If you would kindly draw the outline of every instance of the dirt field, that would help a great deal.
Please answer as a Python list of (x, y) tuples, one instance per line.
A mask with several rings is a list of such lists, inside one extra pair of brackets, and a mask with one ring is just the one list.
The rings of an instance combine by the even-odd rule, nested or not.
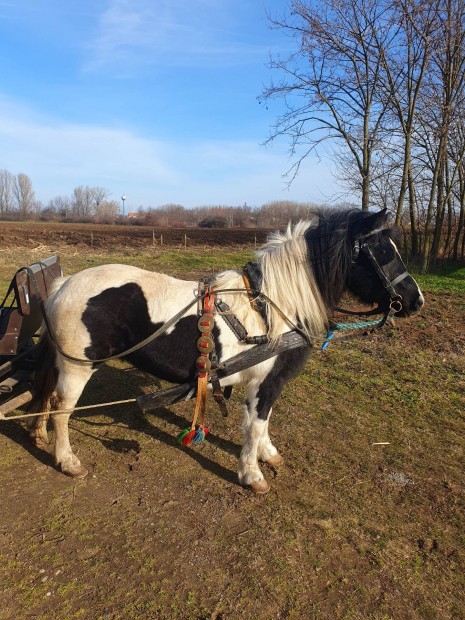
[[(256, 496), (236, 484), (236, 462), (241, 443), (241, 392), (233, 394), (229, 418), (222, 418), (212, 401), (207, 412), (211, 432), (205, 445), (181, 449), (176, 442), (176, 433), (189, 424), (194, 404), (184, 403), (143, 416), (134, 404), (75, 414), (71, 422), (71, 442), (91, 473), (84, 481), (69, 480), (55, 469), (50, 454), (30, 447), (22, 422), (0, 422), (1, 510), (0, 535), (0, 619), (121, 620), (136, 618), (164, 620), (307, 619), (401, 620), (465, 618), (464, 455), (465, 417), (465, 300), (463, 294), (427, 293), (424, 312), (377, 336), (330, 347), (326, 353), (316, 352), (301, 376), (288, 386), (274, 409), (270, 433), (287, 461), (279, 470), (263, 467), (272, 488), (267, 496)], [(135, 397), (158, 382), (119, 363), (104, 367), (95, 374), (80, 404)], [(59, 250), (68, 273), (72, 266), (113, 260), (114, 254), (80, 254), (61, 240), (31, 237), (30, 249), (0, 248), (0, 258), (12, 276), (11, 264), (23, 265), (44, 246), (49, 254)], [(211, 251), (194, 255), (180, 252), (163, 268), (192, 278), (202, 274), (201, 265)], [(152, 267), (151, 258), (138, 249), (123, 260)], [(2, 244), (14, 237), (1, 226)], [(219, 253), (219, 260), (230, 261), (229, 255)], [(162, 254), (155, 254), (155, 264), (161, 264)]]
[(221, 229), (189, 228), (170, 228), (158, 229), (153, 227), (139, 226), (113, 226), (93, 224), (69, 224), (34, 222), (19, 223), (1, 222), (0, 227), (0, 243), (3, 247), (8, 246), (32, 247), (38, 244), (47, 245), (55, 245), (65, 244), (69, 246), (81, 245), (96, 248), (108, 248), (112, 245), (133, 247), (168, 246), (196, 246), (201, 245), (214, 246), (219, 244), (223, 246), (253, 244), (255, 240), (260, 244), (265, 240), (267, 231), (262, 229), (232, 228)]

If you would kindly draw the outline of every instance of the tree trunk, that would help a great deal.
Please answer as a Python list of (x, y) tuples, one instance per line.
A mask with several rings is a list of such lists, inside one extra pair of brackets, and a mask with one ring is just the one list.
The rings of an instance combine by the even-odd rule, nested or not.
[(418, 257), (420, 252), (419, 234), (415, 206), (415, 190), (413, 177), (411, 167), (409, 165), (408, 176), (409, 198), (409, 214), (410, 218), (411, 238), (411, 256), (414, 258)]
[[(465, 213), (465, 184), (464, 173), (463, 168), (461, 163), (458, 169), (459, 178), (460, 198), (460, 207), (459, 218), (457, 226), (457, 230), (455, 235), (453, 247), (453, 256), (454, 262), (458, 260), (460, 240), (460, 237), (464, 227)], [(462, 257), (463, 255), (463, 249), (462, 251)], [(464, 237), (465, 240), (465, 234)]]
[(411, 137), (408, 131), (405, 137), (403, 170), (401, 179), (399, 193), (397, 203), (397, 207), (395, 223), (396, 227), (401, 225), (403, 211), (403, 207), (408, 184), (410, 179), (410, 163), (411, 159), (410, 150)]
[(437, 158), (434, 167), (430, 195), (428, 203), (426, 218), (423, 234), (422, 254), (421, 271), (422, 273), (426, 273), (429, 264), (431, 245), (431, 226), (433, 219), (434, 205), (436, 201), (436, 192), (438, 184), (438, 180), (443, 160), (443, 152), (444, 138), (441, 137), (438, 147)]
[(437, 187), (436, 214), (436, 218), (430, 255), (433, 262), (436, 262), (439, 256), (440, 246), (442, 235), (445, 213), (445, 198), (446, 194), (445, 187), (445, 181), (447, 180), (448, 172), (447, 161), (444, 161), (440, 167), (440, 171), (438, 175)]

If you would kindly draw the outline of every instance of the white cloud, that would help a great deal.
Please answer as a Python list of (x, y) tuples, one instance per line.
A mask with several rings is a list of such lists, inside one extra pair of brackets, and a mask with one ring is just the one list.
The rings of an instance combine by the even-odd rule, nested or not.
[(96, 34), (87, 46), (89, 57), (84, 66), (85, 71), (94, 71), (111, 68), (122, 74), (146, 66), (184, 66), (203, 65), (216, 66), (249, 62), (251, 57), (266, 58), (270, 47), (239, 41), (231, 35), (230, 22), (234, 17), (234, 9), (237, 4), (227, 0), (216, 2), (209, 0), (135, 0), (111, 0), (109, 6), (101, 15)]
[(57, 194), (63, 192), (70, 192), (75, 185), (83, 184), (114, 185), (127, 179), (144, 179), (146, 183), (175, 184), (177, 177), (176, 173), (165, 164), (163, 157), (164, 145), (160, 142), (148, 140), (127, 129), (63, 123), (55, 119), (37, 115), (30, 109), (16, 105), (4, 99), (0, 99), (0, 140), (2, 144), (2, 153), (0, 157), (0, 168), (5, 168), (14, 173), (22, 171), (37, 179), (37, 184), (42, 185), (47, 193)]
[(37, 197), (45, 203), (51, 198), (60, 194), (69, 195), (77, 185), (93, 185), (106, 187), (117, 200), (123, 191), (128, 197), (127, 208), (154, 206), (171, 202), (180, 203), (187, 207), (205, 204), (242, 204), (259, 205), (272, 200), (285, 199), (320, 202), (330, 198), (322, 192), (332, 185), (328, 170), (322, 166), (311, 167), (312, 161), (307, 162), (305, 175), (301, 175), (287, 192), (281, 176), (289, 164), (285, 157), (272, 150), (266, 150), (254, 141), (236, 140), (177, 142), (150, 140), (129, 129), (64, 123), (54, 118), (36, 114), (33, 110), (0, 97), (0, 139), (2, 146), (0, 166), (15, 174), (22, 171), (31, 177)]

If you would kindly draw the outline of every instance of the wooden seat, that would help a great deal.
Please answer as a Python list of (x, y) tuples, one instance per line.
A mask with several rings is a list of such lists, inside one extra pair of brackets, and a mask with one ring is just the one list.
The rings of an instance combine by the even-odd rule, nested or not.
[[(40, 308), (40, 300), (37, 288), (43, 301), (48, 297), (52, 282), (63, 275), (58, 255), (53, 256), (42, 261), (34, 263), (27, 268), (23, 268), (17, 271), (11, 282), (6, 298), (13, 294), (11, 305), (0, 307), (0, 356), (13, 356), (17, 354), (18, 350), (38, 332), (42, 322), (42, 316)], [(31, 273), (34, 274), (35, 285), (31, 280)]]

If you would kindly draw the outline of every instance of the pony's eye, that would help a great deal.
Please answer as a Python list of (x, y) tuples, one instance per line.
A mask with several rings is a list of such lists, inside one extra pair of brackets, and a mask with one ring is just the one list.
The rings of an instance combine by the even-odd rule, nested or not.
[(395, 250), (391, 243), (387, 243), (377, 248), (376, 257), (380, 265), (385, 265), (390, 262), (395, 258)]

